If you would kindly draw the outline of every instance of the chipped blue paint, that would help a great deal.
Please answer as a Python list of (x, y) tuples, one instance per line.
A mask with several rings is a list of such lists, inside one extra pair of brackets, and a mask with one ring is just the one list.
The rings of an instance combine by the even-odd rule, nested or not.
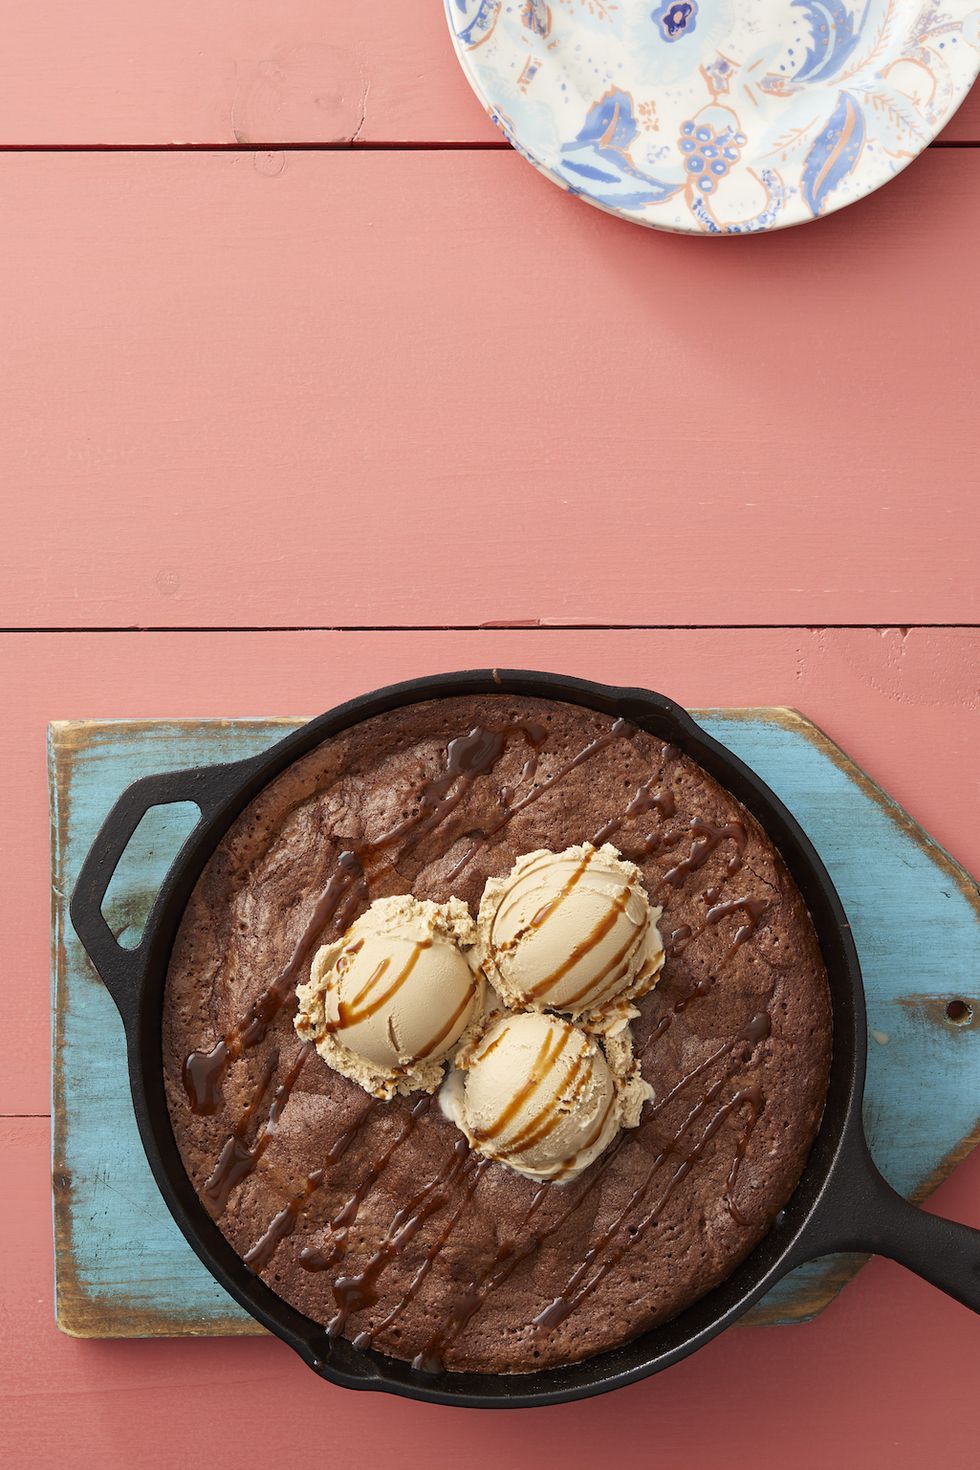
[[(244, 757), (265, 748), (292, 726), (261, 721), (106, 723), (52, 728), (50, 747), (55, 844), (53, 920), (62, 973), (55, 973), (55, 1098), (63, 1144), (54, 1165), (72, 1180), (58, 1203), (70, 1228), (70, 1248), (55, 1261), (59, 1319), (65, 1329), (96, 1335), (211, 1333), (247, 1330), (249, 1321), (199, 1264), (168, 1215), (145, 1164), (130, 1108), (121, 1023), (67, 921), (66, 902), (83, 858), (113, 800), (128, 783), (154, 771)], [(784, 711), (710, 712), (701, 715), (701, 724), (760, 773), (800, 818), (831, 872), (850, 918), (864, 970), (872, 1035), (866, 1114), (874, 1155), (889, 1180), (907, 1195), (920, 1191), (950, 1153), (977, 1129), (980, 1027), (955, 1027), (941, 1020), (944, 1001), (960, 995), (979, 1008), (980, 924), (967, 879), (922, 833), (912, 834), (900, 808), (869, 790), (854, 767), (842, 768), (808, 723)], [(187, 826), (184, 813), (179, 833), (159, 818), (132, 845), (114, 887), (109, 921), (132, 938)], [(831, 1269), (826, 1262), (807, 1266), (776, 1288), (763, 1305), (768, 1320), (797, 1321), (826, 1303)]]

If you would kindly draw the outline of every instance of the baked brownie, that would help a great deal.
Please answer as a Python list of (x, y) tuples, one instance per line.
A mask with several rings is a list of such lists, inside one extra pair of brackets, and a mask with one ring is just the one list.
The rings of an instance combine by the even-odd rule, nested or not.
[[(233, 1247), (278, 1294), (333, 1332), (426, 1368), (516, 1373), (583, 1359), (668, 1319), (723, 1280), (763, 1236), (798, 1180), (821, 1117), (831, 1058), (831, 1014), (825, 970), (807, 909), (780, 856), (755, 820), (694, 762), (652, 735), (588, 709), (545, 700), (494, 696), (433, 700), (372, 718), (323, 743), (268, 786), (237, 820), (201, 875), (180, 927), (167, 980), (162, 1047), (168, 1100), (178, 1146), (193, 1186)], [(667, 959), (658, 987), (640, 1001), (633, 1039), (655, 1096), (642, 1119), (572, 1183), (541, 1185), (473, 1153), (433, 1099), (420, 1095), (380, 1102), (331, 1069), (294, 1032), (295, 990), (319, 944), (343, 931), (374, 897), (404, 892), (441, 902), (456, 894), (476, 913), (486, 878), (507, 872), (520, 854), (546, 846), (556, 851), (587, 840), (612, 843), (640, 866), (651, 900), (662, 906)]]

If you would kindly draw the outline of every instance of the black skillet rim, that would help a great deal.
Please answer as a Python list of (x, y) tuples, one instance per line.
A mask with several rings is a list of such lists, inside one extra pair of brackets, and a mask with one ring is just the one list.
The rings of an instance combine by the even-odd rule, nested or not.
[[(125, 955), (125, 989), (106, 980), (126, 1024), (131, 1088), (141, 1139), (156, 1182), (180, 1230), (214, 1277), (245, 1310), (294, 1349), (321, 1377), (350, 1388), (380, 1390), (423, 1401), (466, 1407), (533, 1407), (593, 1396), (636, 1381), (680, 1361), (733, 1323), (788, 1271), (825, 1250), (826, 1222), (818, 1219), (839, 1161), (858, 1146), (866, 1054), (864, 998), (858, 959), (843, 907), (823, 864), (796, 819), (761, 779), (669, 698), (641, 688), (609, 686), (560, 674), (519, 670), (486, 669), (423, 677), (388, 686), (345, 702), (313, 720), (255, 758), (158, 777), (152, 804), (201, 797), (202, 819), (174, 861), (156, 899), (138, 949)], [(798, 1186), (766, 1236), (724, 1282), (669, 1322), (581, 1363), (519, 1375), (457, 1373), (421, 1374), (402, 1361), (355, 1348), (345, 1340), (328, 1341), (323, 1327), (290, 1306), (244, 1265), (206, 1212), (181, 1164), (164, 1096), (161, 1039), (163, 990), (173, 942), (193, 885), (224, 833), (257, 792), (295, 760), (332, 735), (371, 716), (421, 701), (467, 694), (529, 695), (585, 706), (627, 720), (682, 748), (754, 815), (779, 850), (810, 911), (827, 970), (833, 1009), (833, 1061), (824, 1118)], [(76, 928), (83, 927), (86, 903), (106, 864), (100, 846), (113, 819), (110, 815), (84, 865), (70, 905)]]

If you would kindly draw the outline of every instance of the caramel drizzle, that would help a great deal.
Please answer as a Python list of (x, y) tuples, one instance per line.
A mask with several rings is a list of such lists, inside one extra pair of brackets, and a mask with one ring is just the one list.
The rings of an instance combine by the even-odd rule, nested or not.
[[(493, 1291), (506, 1280), (517, 1266), (537, 1245), (538, 1237), (526, 1235), (527, 1227), (548, 1195), (550, 1184), (544, 1183), (539, 1186), (511, 1241), (506, 1240), (485, 1272), (471, 1278), (466, 1288), (456, 1292), (447, 1318), (425, 1344), (413, 1361), (412, 1368), (426, 1372), (442, 1371), (444, 1354)], [(391, 1316), (375, 1329), (372, 1338), (391, 1324), (409, 1302), (402, 1299)], [(582, 1202), (595, 1182), (596, 1175), (577, 1200), (575, 1207)], [(426, 1264), (426, 1274), (435, 1258), (436, 1250)], [(362, 1345), (356, 1338), (354, 1346)], [(619, 1139), (610, 1152), (617, 1148)], [(482, 1160), (485, 1166), (491, 1161)]]
[(533, 749), (523, 766), (515, 783), (510, 786), (502, 786), (499, 793), (501, 804), (509, 809), (519, 789), (533, 780), (537, 770), (539, 759), (539, 753), (537, 749)]
[(302, 1190), (290, 1199), (242, 1259), (258, 1273), (270, 1264), (280, 1244), (293, 1234), (304, 1206), (325, 1180), (329, 1171), (346, 1153), (370, 1117), (380, 1105), (375, 1101), (366, 1107), (354, 1125), (340, 1134), (327, 1151), (324, 1166), (309, 1175)]
[[(597, 1119), (592, 1130), (587, 1136), (576, 1153), (570, 1157), (552, 1178), (557, 1181), (568, 1177), (582, 1156), (588, 1153), (598, 1140), (607, 1124), (616, 1102), (615, 1094), (611, 1094), (604, 1110)], [(556, 1109), (556, 1115), (550, 1129), (545, 1130), (550, 1133), (560, 1120), (561, 1113)], [(577, 1099), (584, 1087), (584, 1083), (576, 1090), (575, 1097)]]
[[(614, 898), (608, 911), (588, 935), (570, 952), (563, 963), (529, 991), (527, 999), (537, 999), (550, 993), (560, 981), (607, 936), (626, 907), (632, 890), (627, 885)], [(556, 894), (536, 912), (528, 922), (509, 940), (497, 946), (500, 950), (513, 951), (527, 935), (540, 929), (557, 911), (579, 884), (596, 853), (593, 846), (578, 862), (569, 877)], [(623, 974), (627, 972), (632, 955), (642, 942), (649, 928), (648, 917), (597, 977), (591, 976), (583, 987), (566, 1001), (566, 1005), (573, 1006), (599, 984), (598, 996), (612, 990)], [(523, 877), (530, 878), (548, 863), (544, 858), (538, 866), (528, 869)], [(613, 970), (618, 971), (607, 980)]]
[[(715, 904), (708, 912), (704, 923), (696, 929), (684, 924), (670, 935), (665, 948), (668, 955), (675, 956), (683, 952), (691, 942), (705, 932), (706, 928), (735, 912), (742, 911), (747, 915), (745, 921), (736, 931), (729, 947), (713, 974), (700, 978), (689, 993), (674, 1003), (673, 1011), (680, 1014), (693, 1001), (708, 995), (719, 974), (741, 946), (754, 935), (768, 909), (768, 901), (746, 897)], [(660, 1034), (670, 1025), (669, 1015), (662, 1019)]]
[(359, 900), (368, 892), (359, 860), (353, 852), (343, 852), (337, 857), (338, 870), (332, 875), (284, 969), (251, 1005), (240, 1021), (210, 1049), (192, 1052), (183, 1063), (183, 1080), (192, 1111), (199, 1115), (212, 1115), (222, 1106), (222, 1082), (228, 1066), (248, 1049), (263, 1041), (270, 1025), (307, 967), (314, 947), (326, 927), (337, 915), (342, 901), (351, 889)]
[(280, 1244), (293, 1233), (303, 1206), (321, 1185), (325, 1176), (323, 1170), (316, 1170), (308, 1176), (302, 1191), (293, 1197), (273, 1219), (258, 1241), (247, 1252), (242, 1259), (258, 1273), (270, 1264)]
[[(408, 980), (424, 950), (432, 946), (431, 937), (414, 944), (409, 958), (397, 976), (383, 993), (375, 994), (391, 963), (390, 956), (382, 959), (358, 994), (348, 1003), (339, 1003), (337, 1019), (326, 1022), (325, 1033), (330, 1034), (356, 1026), (374, 1015), (393, 998)], [(375, 999), (368, 1000), (373, 994)]]
[(478, 1053), (477, 1060), (485, 1060), (492, 1052), (504, 1040), (510, 1029), (509, 1025), (504, 1025), (498, 1034), (483, 1050)]
[[(557, 910), (578, 885), (595, 855), (591, 849), (579, 860), (569, 877), (559, 890), (549, 901), (539, 908), (527, 923), (518, 929), (510, 939), (499, 943), (494, 946), (499, 952), (512, 952), (528, 934), (538, 930)], [(526, 881), (549, 866), (552, 857), (550, 853), (542, 857), (539, 862), (527, 869), (522, 876), (522, 881)], [(491, 945), (493, 942), (497, 919), (499, 915), (499, 910), (494, 915), (490, 931)]]
[[(746, 922), (737, 929), (729, 948), (713, 974), (700, 978), (689, 992), (674, 1003), (673, 1013), (681, 1013), (694, 1001), (709, 994), (718, 976), (740, 947), (756, 932), (768, 907), (767, 900), (744, 898), (717, 905), (710, 909), (705, 923), (695, 930), (688, 925), (682, 925), (669, 936), (665, 946), (666, 953), (671, 957), (682, 953), (690, 942), (704, 933), (707, 926), (718, 922), (728, 914), (741, 910), (746, 913)], [(668, 1011), (660, 1020), (654, 1034), (649, 1038), (647, 1046), (664, 1034), (671, 1024), (672, 1016)]]
[[(690, 1083), (706, 1073), (711, 1067), (742, 1043), (752, 1048), (771, 1035), (771, 1019), (768, 1011), (754, 1014), (743, 1028), (678, 1081), (663, 1097), (648, 1105), (647, 1117), (651, 1118), (660, 1114)], [(661, 1024), (649, 1038), (641, 1054), (641, 1059), (645, 1057), (649, 1048), (668, 1027), (663, 1025), (663, 1020), (669, 1021), (669, 1015), (661, 1019)]]
[(218, 1215), (223, 1212), (234, 1189), (252, 1173), (276, 1132), (283, 1112), (304, 1064), (313, 1049), (313, 1043), (307, 1042), (301, 1047), (293, 1067), (275, 1090), (267, 1115), (251, 1145), (245, 1142), (245, 1131), (266, 1089), (277, 1064), (277, 1059), (267, 1066), (259, 1085), (241, 1119), (225, 1142), (214, 1168), (203, 1187), (204, 1197)]
[(466, 1010), (471, 1004), (477, 992), (480, 983), (478, 976), (474, 975), (469, 987), (456, 1009), (442, 1027), (428, 1040), (421, 1047), (415, 1059), (417, 1061), (426, 1060), (432, 1056), (454, 1029)]
[[(560, 966), (531, 989), (531, 998), (537, 998), (548, 993), (611, 932), (620, 916), (624, 913), (631, 891), (630, 886), (625, 886), (614, 899), (608, 911), (587, 936), (574, 947)], [(580, 994), (584, 994), (592, 985), (591, 981)]]
[(493, 1292), (506, 1282), (516, 1268), (568, 1222), (598, 1186), (617, 1155), (629, 1140), (629, 1134), (621, 1133), (612, 1143), (571, 1203), (553, 1222), (537, 1233), (528, 1233), (528, 1227), (551, 1192), (551, 1181), (540, 1184), (511, 1239), (505, 1241), (486, 1270), (471, 1279), (464, 1291), (457, 1293), (448, 1318), (427, 1342), (411, 1366), (430, 1372), (441, 1371), (445, 1352), (455, 1341)]
[[(538, 909), (524, 928), (520, 929), (515, 936), (502, 947), (513, 950), (526, 934), (540, 929), (549, 918), (553, 916), (578, 885), (595, 855), (594, 851), (590, 849), (579, 861), (568, 879), (558, 892), (545, 904)], [(550, 864), (550, 855), (526, 872), (525, 877), (530, 877)]]
[[(689, 943), (695, 936), (695, 932), (691, 925), (683, 923), (667, 934), (664, 942), (665, 954), (669, 957), (675, 957), (682, 953)], [(699, 929), (697, 933), (703, 932)]]
[(599, 736), (561, 766), (546, 780), (533, 788), (519, 801), (508, 804), (502, 816), (485, 830), (475, 835), (471, 848), (456, 865), (449, 876), (452, 880), (460, 874), (488, 839), (494, 836), (508, 824), (513, 817), (538, 800), (549, 790), (574, 770), (620, 738), (626, 738), (634, 728), (625, 720), (619, 717), (604, 735)]
[(589, 1050), (587, 1046), (574, 1061), (567, 1077), (560, 1081), (552, 1096), (524, 1126), (508, 1140), (503, 1148), (497, 1151), (497, 1156), (503, 1158), (509, 1157), (530, 1148), (551, 1134), (561, 1121), (562, 1115), (561, 1100), (565, 1087), (570, 1089), (569, 1107), (573, 1107), (582, 1094), (589, 1079)]
[[(416, 942), (408, 960), (396, 978), (381, 995), (375, 994), (391, 965), (390, 956), (381, 960), (360, 990), (351, 1001), (339, 1003), (337, 1017), (324, 1025), (325, 1034), (333, 1034), (355, 1026), (368, 1019), (396, 995), (409, 978), (422, 952), (433, 945), (432, 937)], [(428, 1059), (451, 1032), (472, 1002), (478, 988), (479, 978), (472, 974), (469, 986), (451, 1016), (420, 1048), (411, 1060), (415, 1062)], [(355, 954), (362, 946), (364, 940), (357, 940), (340, 955), (335, 968), (341, 975), (346, 969), (346, 956)]]
[(745, 921), (736, 931), (732, 940), (730, 954), (748, 940), (756, 931), (768, 907), (768, 901), (747, 897), (743, 897), (716, 903), (709, 909), (705, 919), (706, 926), (717, 924), (722, 918), (740, 911), (745, 915)]
[[(623, 1257), (630, 1248), (659, 1218), (674, 1190), (693, 1169), (728, 1116), (741, 1107), (750, 1105), (757, 1117), (764, 1103), (758, 1087), (751, 1085), (740, 1089), (716, 1110), (696, 1144), (682, 1158), (657, 1202), (636, 1222), (630, 1226), (628, 1234), (611, 1254), (606, 1255), (628, 1217), (643, 1201), (656, 1175), (676, 1148), (688, 1128), (720, 1094), (728, 1078), (728, 1073), (713, 1084), (690, 1112), (670, 1142), (657, 1156), (643, 1181), (632, 1194), (627, 1204), (587, 1252), (585, 1258), (557, 1297), (532, 1320), (538, 1332), (546, 1333), (552, 1331), (577, 1309)], [(590, 1278), (588, 1273), (600, 1257), (604, 1256)]]
[(690, 820), (688, 830), (696, 834), (688, 856), (662, 875), (660, 882), (679, 889), (691, 873), (700, 870), (723, 841), (730, 840), (735, 843), (736, 851), (729, 859), (727, 865), (728, 876), (733, 876), (741, 868), (748, 835), (744, 825), (737, 821), (715, 826), (699, 818)]
[(483, 1174), (490, 1166), (490, 1160), (482, 1158), (471, 1164), (474, 1157), (471, 1153), (467, 1161), (468, 1181), (463, 1194), (456, 1207), (424, 1254), (423, 1259), (407, 1289), (383, 1321), (359, 1333), (353, 1340), (353, 1345), (358, 1348), (370, 1347), (379, 1333), (388, 1329), (416, 1297), (433, 1265), (468, 1206)]
[(334, 1338), (343, 1332), (351, 1315), (375, 1304), (378, 1299), (377, 1285), (386, 1268), (398, 1257), (423, 1226), (426, 1220), (443, 1208), (448, 1198), (443, 1191), (451, 1186), (463, 1168), (470, 1153), (465, 1139), (460, 1138), (456, 1143), (448, 1164), (404, 1206), (396, 1212), (380, 1245), (358, 1272), (339, 1277), (333, 1283), (333, 1293), (338, 1310), (327, 1326), (328, 1335)]
[(341, 1208), (328, 1220), (327, 1229), (331, 1238), (327, 1250), (320, 1251), (312, 1247), (304, 1247), (299, 1253), (298, 1259), (301, 1266), (308, 1271), (326, 1270), (344, 1255), (349, 1231), (356, 1222), (361, 1205), (371, 1188), (387, 1167), (395, 1153), (413, 1132), (419, 1119), (427, 1113), (431, 1105), (431, 1096), (425, 1095), (416, 1102), (404, 1118), (402, 1130), (389, 1142), (380, 1155), (373, 1159), (357, 1187)]
[(600, 973), (564, 1002), (565, 1008), (576, 1006), (591, 991), (598, 986), (591, 1001), (596, 1009), (600, 1008), (608, 997), (615, 991), (620, 982), (629, 972), (634, 953), (638, 950), (645, 940), (650, 928), (650, 920), (647, 914), (642, 926), (634, 933)]
[(598, 830), (591, 840), (595, 847), (600, 847), (619, 831), (629, 821), (650, 810), (656, 809), (661, 819), (667, 819), (676, 815), (676, 804), (673, 792), (660, 786), (655, 792), (654, 784), (660, 782), (662, 776), (658, 773), (639, 786), (634, 796), (621, 814), (610, 819)]
[[(672, 957), (683, 952), (691, 941), (699, 937), (707, 928), (716, 924), (729, 915), (741, 911), (745, 914), (745, 922), (735, 931), (729, 956), (754, 934), (768, 908), (768, 901), (747, 896), (732, 899), (724, 902), (713, 902), (705, 917), (704, 923), (694, 930), (688, 925), (682, 925), (670, 934), (665, 948)], [(703, 897), (710, 902), (717, 897), (721, 888), (716, 887), (708, 890)]]
[(464, 870), (479, 851), (486, 841), (486, 835), (481, 829), (469, 834), (471, 841), (471, 845), (453, 867), (445, 876), (445, 888), (447, 892), (452, 893), (452, 886), (457, 878)]
[(726, 1182), (726, 1189), (723, 1201), (733, 1221), (739, 1226), (746, 1227), (750, 1222), (737, 1206), (734, 1199), (734, 1195), (742, 1163), (752, 1134), (760, 1118), (764, 1104), (761, 1092), (755, 1088), (755, 1095), (750, 1098), (747, 1089), (745, 1101), (752, 1107), (748, 1118), (736, 1141), (736, 1149)]

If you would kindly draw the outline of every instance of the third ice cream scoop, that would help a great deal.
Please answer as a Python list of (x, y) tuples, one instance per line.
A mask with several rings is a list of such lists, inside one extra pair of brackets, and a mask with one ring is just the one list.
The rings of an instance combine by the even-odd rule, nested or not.
[(625, 1074), (614, 1068), (597, 1040), (561, 1017), (531, 1012), (489, 1016), (482, 1034), (461, 1053), (443, 1089), (441, 1104), (477, 1151), (535, 1180), (565, 1180), (578, 1176), (609, 1146), (622, 1127), (636, 1127), (642, 1106), (651, 1093), (630, 1056)]

